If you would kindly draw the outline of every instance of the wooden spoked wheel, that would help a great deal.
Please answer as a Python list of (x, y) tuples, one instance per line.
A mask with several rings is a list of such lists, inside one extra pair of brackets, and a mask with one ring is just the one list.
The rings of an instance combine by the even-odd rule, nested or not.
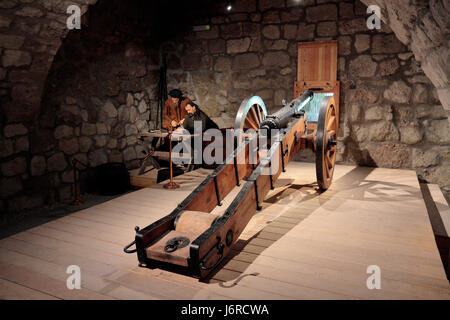
[(258, 130), (262, 121), (267, 117), (267, 112), (266, 107), (262, 99), (258, 96), (253, 96), (243, 100), (237, 113), (235, 121), (235, 132), (237, 139), (238, 145), (242, 142), (243, 138), (243, 134), (249, 129)]
[(317, 125), (316, 140), (316, 175), (318, 184), (321, 190), (327, 190), (331, 184), (333, 176), (335, 164), (337, 148), (338, 116), (335, 105), (334, 97), (330, 96), (327, 96), (322, 100), (319, 112), (319, 116)]

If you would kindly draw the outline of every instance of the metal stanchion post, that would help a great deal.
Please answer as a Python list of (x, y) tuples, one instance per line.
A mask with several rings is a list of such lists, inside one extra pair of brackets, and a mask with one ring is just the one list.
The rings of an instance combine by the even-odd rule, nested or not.
[(169, 190), (180, 188), (180, 185), (176, 184), (178, 183), (173, 182), (173, 174), (172, 155), (172, 131), (170, 131), (169, 134), (169, 164), (170, 178), (170, 182), (164, 185), (165, 190), (166, 189), (171, 189)]

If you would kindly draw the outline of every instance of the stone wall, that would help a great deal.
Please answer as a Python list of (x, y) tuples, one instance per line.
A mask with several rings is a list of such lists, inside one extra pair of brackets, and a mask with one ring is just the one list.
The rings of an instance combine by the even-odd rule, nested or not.
[[(210, 24), (210, 30), (180, 34), (174, 39), (165, 43), (162, 50), (170, 56), (169, 73), (169, 87), (180, 87), (223, 127), (233, 126), (234, 116), (242, 100), (250, 95), (260, 95), (271, 110), (280, 107), (282, 99), (292, 99), (297, 67), (297, 43), (305, 41), (338, 40), (339, 48), (338, 78), (341, 82), (341, 120), (339, 136), (338, 160), (345, 163), (396, 168), (415, 168), (421, 178), (438, 184), (445, 189), (450, 190), (449, 126), (446, 112), (440, 102), (438, 93), (409, 48), (399, 41), (388, 25), (383, 22), (381, 30), (369, 30), (366, 25), (367, 7), (359, 1), (248, 1), (237, 1), (231, 13), (225, 12), (195, 21), (199, 25)], [(311, 159), (311, 154), (306, 154), (305, 159)]]
[(450, 48), (449, 44), (450, 38), (450, 2), (446, 0), (414, 1), (412, 0), (392, 1), (378, 0), (362, 0), (368, 5), (378, 5), (381, 10), (381, 16), (384, 22), (388, 24), (402, 43), (410, 46), (416, 60), (420, 62), (424, 72), (432, 82), (437, 89), (438, 96), (448, 115), (450, 115)]
[[(134, 168), (144, 156), (143, 149), (132, 134), (140, 132), (147, 132), (155, 127), (157, 98), (156, 94), (159, 78), (159, 45), (154, 33), (154, 22), (132, 18), (133, 12), (126, 12), (126, 8), (108, 12), (104, 7), (112, 2), (103, 2), (92, 8), (84, 17), (82, 29), (70, 32), (64, 40), (55, 57), (47, 76), (39, 109), (20, 122), (7, 111), (7, 122), (2, 125), (1, 158), (0, 211), (12, 213), (60, 202), (70, 202), (73, 198), (73, 158), (91, 167), (110, 162), (124, 162), (128, 168)], [(7, 73), (8, 84), (23, 83), (25, 87), (34, 82), (25, 66), (13, 65)], [(83, 166), (77, 165), (83, 171)]]
[(66, 12), (68, 5), (77, 4), (84, 15), (90, 5), (98, 0), (77, 0), (73, 1), (49, 0), (28, 0), (24, 1), (14, 0), (1, 0), (0, 5), (0, 54), (2, 58), (2, 64), (0, 68), (0, 100), (2, 107), (1, 121), (11, 122), (34, 121), (39, 114), (41, 98), (46, 78), (52, 64), (54, 56), (60, 48), (61, 42), (69, 32), (66, 26), (66, 20), (68, 16)]

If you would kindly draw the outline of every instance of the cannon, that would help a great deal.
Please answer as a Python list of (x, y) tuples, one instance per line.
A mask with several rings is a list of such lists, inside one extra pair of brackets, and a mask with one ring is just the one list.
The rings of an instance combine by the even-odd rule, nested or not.
[[(232, 152), (227, 155), (223, 163), (217, 166), (170, 214), (143, 228), (135, 227), (135, 239), (123, 249), (127, 253), (137, 253), (139, 266), (155, 268), (157, 267), (186, 273), (198, 278), (204, 278), (223, 261), (256, 211), (261, 209), (261, 203), (289, 162), (300, 149), (311, 148), (315, 153), (317, 182), (321, 190), (328, 189), (332, 181), (336, 156), (336, 147), (339, 119), (333, 93), (323, 93), (319, 87), (306, 90), (270, 116), (262, 99), (256, 95), (245, 99), (238, 110), (234, 130), (235, 137)], [(269, 145), (265, 151), (257, 150), (257, 163), (250, 163), (250, 154), (253, 140), (263, 135), (264, 135)], [(241, 188), (229, 206), (219, 216), (211, 213), (217, 206), (222, 206), (222, 201), (236, 186)], [(249, 129), (253, 131), (253, 135), (248, 134)]]

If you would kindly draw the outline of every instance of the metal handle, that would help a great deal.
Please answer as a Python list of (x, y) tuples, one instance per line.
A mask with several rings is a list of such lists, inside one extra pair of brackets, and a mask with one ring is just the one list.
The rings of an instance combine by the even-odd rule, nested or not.
[[(132, 250), (128, 250), (130, 247), (136, 243), (136, 240), (135, 240), (129, 244), (128, 245), (124, 247), (123, 251), (128, 254), (134, 253), (137, 252), (137, 248), (136, 248)], [(140, 229), (137, 225), (135, 228), (134, 227), (136, 233), (138, 233)]]
[(218, 266), (221, 262), (223, 258), (223, 253), (225, 246), (224, 244), (220, 242), (221, 238), (219, 236), (218, 239), (217, 250), (219, 253), (219, 257), (217, 261), (212, 265), (208, 267), (205, 267), (204, 264), (211, 256), (213, 252), (213, 250), (210, 251), (200, 264), (199, 266), (201, 270), (209, 270), (213, 269)]
[(134, 253), (138, 250), (136, 248), (131, 250), (128, 250), (128, 248), (129, 248), (133, 245), (134, 245), (136, 241), (135, 240), (129, 244), (128, 245), (124, 247), (123, 251), (128, 254)]

